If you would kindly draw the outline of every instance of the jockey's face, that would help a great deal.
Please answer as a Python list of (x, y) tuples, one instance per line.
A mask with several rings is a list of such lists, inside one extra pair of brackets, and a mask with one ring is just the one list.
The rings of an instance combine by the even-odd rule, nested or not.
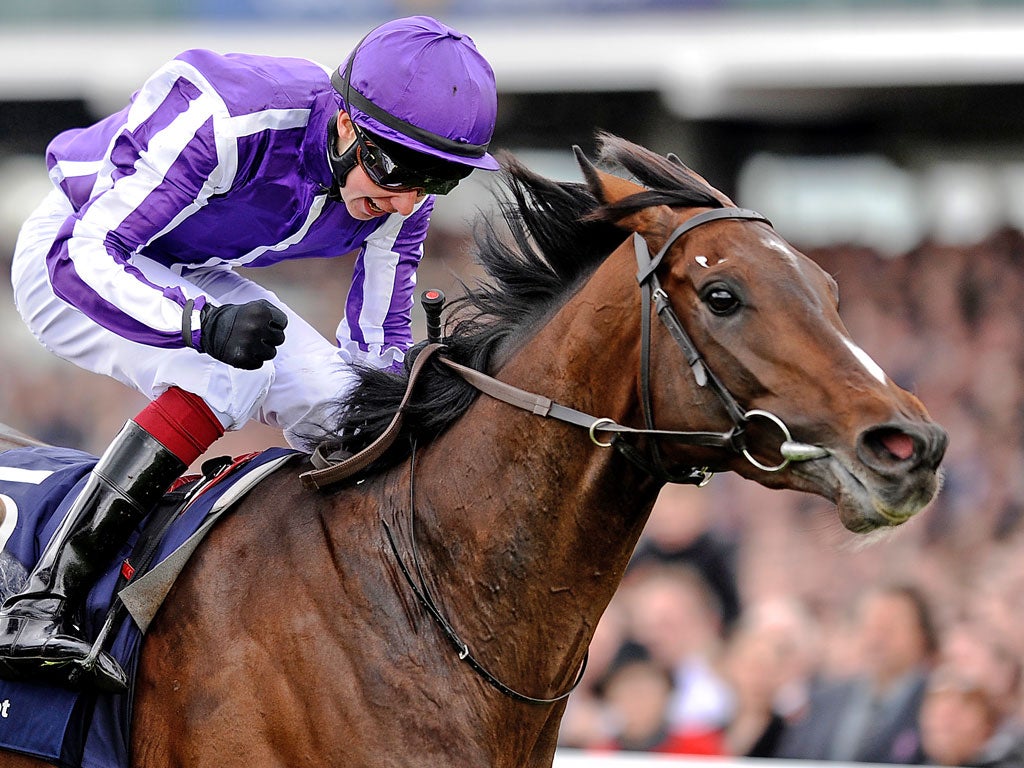
[[(425, 197), (426, 193), (421, 189), (395, 191), (374, 184), (360, 163), (356, 163), (346, 178), (344, 186), (340, 188), (341, 197), (350, 215), (359, 220), (369, 220), (392, 213), (407, 215), (412, 212), (416, 204)], [(342, 152), (352, 145), (356, 139), (350, 118), (345, 112), (341, 112), (338, 121), (338, 152)]]

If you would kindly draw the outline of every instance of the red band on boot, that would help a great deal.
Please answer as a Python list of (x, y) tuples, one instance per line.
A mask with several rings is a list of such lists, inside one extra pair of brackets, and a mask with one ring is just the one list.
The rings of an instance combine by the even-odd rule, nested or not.
[(171, 387), (150, 404), (134, 418), (134, 422), (144, 429), (161, 443), (184, 463), (189, 465), (205, 452), (212, 444), (224, 434), (224, 429), (216, 415), (201, 398), (177, 387)]

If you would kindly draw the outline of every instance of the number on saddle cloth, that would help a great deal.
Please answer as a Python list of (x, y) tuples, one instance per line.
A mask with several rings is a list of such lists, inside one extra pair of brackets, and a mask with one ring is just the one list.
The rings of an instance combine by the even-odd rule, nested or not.
[[(0, 454), (0, 500), (3, 504), (4, 518), (0, 526), (0, 542), (5, 570), (16, 576), (17, 572), (30, 569), (63, 518), (65, 512), (77, 494), (78, 488), (97, 461), (96, 457), (84, 452), (66, 448), (33, 447), (10, 450)], [(0, 586), (0, 596), (5, 598), (19, 587), (6, 579)]]

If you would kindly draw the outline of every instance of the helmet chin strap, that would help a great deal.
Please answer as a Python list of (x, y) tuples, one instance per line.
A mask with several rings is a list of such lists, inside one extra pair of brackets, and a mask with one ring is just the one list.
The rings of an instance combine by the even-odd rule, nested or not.
[(347, 149), (340, 154), (336, 151), (337, 141), (337, 124), (340, 111), (335, 114), (333, 119), (328, 122), (327, 137), (327, 146), (328, 160), (331, 167), (333, 178), (333, 183), (328, 198), (337, 201), (342, 200), (340, 190), (344, 187), (348, 175), (355, 167), (357, 163), (357, 144), (354, 140)]

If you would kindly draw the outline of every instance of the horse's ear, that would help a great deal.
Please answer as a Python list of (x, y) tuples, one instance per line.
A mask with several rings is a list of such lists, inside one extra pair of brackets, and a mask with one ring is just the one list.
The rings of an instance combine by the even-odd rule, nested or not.
[(704, 185), (710, 193), (726, 206), (731, 207), (735, 205), (730, 198), (713, 186), (703, 177), (690, 168), (674, 153), (669, 152), (665, 158), (680, 168), (695, 179)]
[[(603, 205), (610, 205), (631, 196), (647, 191), (645, 187), (615, 175), (603, 172), (592, 163), (577, 145), (573, 149), (587, 185), (591, 192)], [(639, 233), (647, 238), (663, 237), (667, 230), (664, 219), (671, 219), (671, 211), (665, 206), (651, 206), (622, 216), (615, 221), (616, 225), (624, 229)]]
[(629, 196), (645, 191), (644, 187), (617, 176), (600, 171), (589, 159), (578, 145), (574, 145), (573, 149), (585, 181), (592, 194), (603, 204), (614, 203)]

